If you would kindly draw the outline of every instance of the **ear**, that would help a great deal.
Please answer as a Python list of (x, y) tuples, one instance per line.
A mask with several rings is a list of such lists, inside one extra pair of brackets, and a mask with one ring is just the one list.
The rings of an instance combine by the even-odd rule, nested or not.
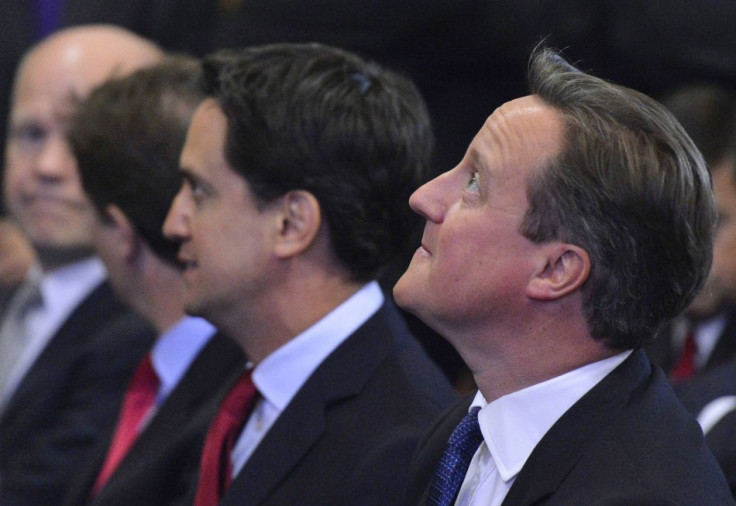
[(321, 209), (318, 201), (311, 193), (303, 190), (293, 190), (283, 196), (280, 203), (279, 224), (278, 235), (275, 246), (275, 252), (278, 257), (283, 258), (292, 257), (300, 254), (307, 250), (314, 242), (319, 232), (321, 224)]
[(121, 209), (117, 206), (113, 204), (109, 204), (105, 209), (107, 219), (104, 226), (106, 234), (113, 234), (112, 238), (119, 249), (121, 255), (125, 260), (130, 262), (136, 258), (140, 253), (141, 244), (140, 239), (133, 225)]
[(552, 243), (546, 250), (546, 262), (542, 270), (528, 282), (525, 293), (528, 297), (538, 300), (556, 300), (564, 297), (580, 288), (588, 278), (590, 271), (590, 259), (586, 251), (578, 246), (562, 243)]

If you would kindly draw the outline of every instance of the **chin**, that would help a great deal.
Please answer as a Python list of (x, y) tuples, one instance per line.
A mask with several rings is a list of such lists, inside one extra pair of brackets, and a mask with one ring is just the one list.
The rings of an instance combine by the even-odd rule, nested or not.
[(421, 293), (416, 286), (412, 287), (411, 274), (407, 271), (397, 282), (393, 289), (393, 296), (396, 303), (399, 306), (403, 309), (418, 316), (416, 308), (417, 305), (416, 294)]

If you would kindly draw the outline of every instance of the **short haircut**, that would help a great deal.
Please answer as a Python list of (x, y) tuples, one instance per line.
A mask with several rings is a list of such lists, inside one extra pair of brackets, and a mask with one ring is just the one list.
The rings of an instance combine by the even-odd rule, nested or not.
[(557, 157), (533, 176), (527, 188), (529, 207), (520, 230), (525, 236), (536, 242), (559, 240), (575, 244), (586, 250), (591, 260), (591, 273), (582, 290), (584, 308), (590, 333), (616, 350), (634, 348), (653, 338), (660, 326), (687, 306), (702, 285), (710, 267), (716, 212), (708, 170), (701, 154), (675, 118), (661, 104), (638, 92), (583, 73), (565, 61), (560, 55), (548, 48), (537, 48), (530, 59), (529, 77), (531, 92), (560, 113), (565, 126), (563, 146)]
[(410, 80), (346, 51), (319, 44), (275, 44), (236, 50), (222, 50), (204, 60), (206, 93), (216, 100), (227, 118), (225, 156), (232, 169), (244, 177), (261, 207), (295, 188), (308, 191), (318, 200), (329, 231), (333, 253), (358, 282), (372, 279), (402, 250), (419, 219), (408, 207), (409, 195), (427, 179), (433, 141), (429, 116), (423, 98)]
[(126, 77), (111, 80), (92, 91), (88, 98), (81, 102), (71, 120), (69, 136), (71, 146), (77, 160), (83, 188), (103, 219), (107, 218), (106, 207), (112, 203), (121, 209), (153, 251), (164, 260), (175, 263), (179, 244), (165, 238), (161, 231), (169, 208), (180, 186), (179, 155), (184, 143), (188, 126), (195, 109), (204, 98), (201, 88), (201, 66), (196, 59), (183, 56), (170, 56), (160, 64), (140, 70)]

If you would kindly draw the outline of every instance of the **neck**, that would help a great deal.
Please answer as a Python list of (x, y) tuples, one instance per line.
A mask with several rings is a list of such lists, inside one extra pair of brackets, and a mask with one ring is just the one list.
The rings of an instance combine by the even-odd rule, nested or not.
[(525, 334), (520, 331), (505, 335), (498, 332), (468, 339), (459, 340), (458, 351), (468, 365), (481, 392), (486, 400), (490, 402), (508, 394), (545, 381), (588, 364), (613, 356), (620, 351), (611, 349), (603, 342), (595, 339), (588, 333), (586, 324), (570, 325), (569, 321), (561, 324), (549, 324), (537, 327), (532, 332), (528, 326)]
[(315, 281), (317, 280), (301, 279), (297, 286), (292, 286), (285, 290), (273, 294), (265, 303), (260, 305), (263, 309), (255, 312), (246, 307), (238, 320), (222, 329), (241, 346), (251, 361), (256, 365), (276, 350), (315, 324), (361, 288), (362, 283), (328, 280)]
[(94, 256), (94, 251), (86, 247), (72, 248), (59, 248), (35, 247), (39, 263), (44, 272), (49, 272), (71, 264), (85, 260)]
[(184, 309), (184, 293), (185, 287), (179, 271), (174, 267), (150, 255), (147, 261), (139, 264), (139, 270), (129, 274), (136, 282), (126, 289), (127, 294), (126, 298), (129, 305), (153, 325), (159, 335), (168, 329), (186, 316)]

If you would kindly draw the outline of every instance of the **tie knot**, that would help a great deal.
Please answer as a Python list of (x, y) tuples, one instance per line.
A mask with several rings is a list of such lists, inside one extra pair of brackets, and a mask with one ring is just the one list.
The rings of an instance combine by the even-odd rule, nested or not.
[(451, 435), (447, 445), (455, 448), (464, 457), (468, 457), (468, 464), (483, 439), (478, 420), (478, 414), (481, 407), (473, 407), (465, 416), (457, 426)]
[(222, 404), (222, 410), (227, 412), (235, 420), (244, 422), (250, 411), (250, 408), (256, 394), (256, 388), (252, 379), (252, 370), (249, 370), (238, 379), (228, 393)]
[(483, 440), (478, 419), (478, 413), (481, 407), (473, 407), (463, 418), (453, 431), (450, 437), (430, 488), (427, 505), (451, 505), (459, 490), (474, 454)]
[(148, 395), (156, 395), (159, 387), (159, 378), (153, 366), (150, 353), (147, 353), (139, 364), (132, 378), (129, 390), (132, 391), (144, 393)]
[(221, 404), (220, 408), (207, 433), (201, 457), (199, 483), (196, 493), (195, 506), (210, 506), (218, 503), (224, 491), (229, 487), (232, 476), (232, 466), (230, 456), (236, 439), (248, 417), (257, 397), (257, 391), (252, 379), (252, 370), (249, 370), (240, 377), (231, 388)]
[(35, 308), (42, 306), (43, 301), (40, 284), (40, 279), (38, 279), (29, 272), (29, 276), (24, 281), (16, 290), (9, 301), (7, 311), (7, 317), (17, 320), (21, 320), (25, 318), (28, 313)]

